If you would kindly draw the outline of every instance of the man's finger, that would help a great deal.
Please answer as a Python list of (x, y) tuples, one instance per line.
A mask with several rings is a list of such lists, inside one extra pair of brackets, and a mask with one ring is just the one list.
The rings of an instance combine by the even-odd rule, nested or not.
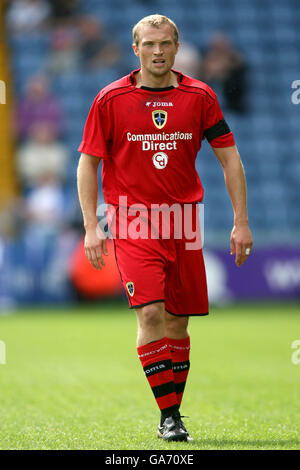
[(101, 269), (101, 265), (99, 264), (97, 260), (97, 256), (93, 249), (91, 248), (87, 248), (85, 249), (87, 257), (89, 261), (95, 269), (99, 270)]
[(106, 238), (103, 242), (103, 251), (106, 256), (108, 255), (107, 246), (107, 241)]
[(99, 247), (97, 247), (95, 251), (96, 251), (96, 256), (97, 262), (100, 266), (103, 265), (103, 266), (105, 265), (102, 255), (101, 248)]
[(98, 248), (94, 248), (93, 250), (92, 248), (93, 263), (94, 267), (100, 271), (103, 263), (101, 262), (103, 261), (102, 258), (101, 253)]
[(241, 244), (237, 243), (239, 244), (236, 243), (236, 255), (235, 262), (237, 266), (240, 266), (242, 261), (243, 256), (242, 249), (242, 248)]
[(230, 243), (230, 253), (231, 255), (235, 254), (235, 244), (233, 238), (231, 238)]
[(250, 255), (251, 253), (252, 245), (251, 243), (247, 243), (245, 244), (241, 244), (241, 251), (239, 261), (239, 266), (241, 266), (247, 259)]

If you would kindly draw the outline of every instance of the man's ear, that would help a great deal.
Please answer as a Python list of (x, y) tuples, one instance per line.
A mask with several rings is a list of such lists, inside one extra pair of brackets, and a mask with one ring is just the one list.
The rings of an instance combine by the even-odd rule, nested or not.
[(136, 54), (137, 58), (139, 56), (139, 52), (138, 47), (134, 42), (132, 46), (135, 56)]

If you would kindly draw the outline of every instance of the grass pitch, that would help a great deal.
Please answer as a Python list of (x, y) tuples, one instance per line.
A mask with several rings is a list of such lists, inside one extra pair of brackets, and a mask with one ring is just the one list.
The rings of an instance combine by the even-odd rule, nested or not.
[(142, 371), (135, 349), (136, 325), (135, 314), (122, 304), (75, 308), (38, 310), (23, 310), (14, 315), (0, 317), (0, 339), (6, 343), (6, 364), (0, 366), (0, 449), (7, 449), (181, 449), (300, 449), (300, 414), (299, 410), (300, 366), (292, 363), (292, 342), (300, 337), (300, 314), (297, 305), (247, 305), (220, 309), (212, 308), (209, 317), (190, 319), (191, 348), (191, 368), (181, 412), (191, 417), (184, 422), (194, 439), (194, 443), (166, 443), (156, 438), (159, 411)]

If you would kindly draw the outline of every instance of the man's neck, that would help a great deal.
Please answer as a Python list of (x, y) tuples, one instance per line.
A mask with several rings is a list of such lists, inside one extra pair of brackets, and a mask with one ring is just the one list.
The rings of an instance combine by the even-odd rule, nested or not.
[(167, 74), (163, 76), (158, 77), (145, 73), (142, 69), (135, 75), (136, 79), (136, 87), (138, 88), (142, 87), (155, 88), (166, 88), (171, 86), (176, 87), (178, 86), (177, 74), (171, 71)]

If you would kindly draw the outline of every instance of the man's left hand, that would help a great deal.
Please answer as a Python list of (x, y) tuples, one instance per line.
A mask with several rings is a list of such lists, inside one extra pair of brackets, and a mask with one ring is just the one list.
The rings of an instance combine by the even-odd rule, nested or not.
[(231, 248), (231, 255), (235, 255), (235, 263), (239, 268), (243, 264), (250, 255), (252, 250), (253, 242), (251, 232), (247, 223), (239, 224), (234, 225), (233, 229), (232, 229), (230, 242)]

